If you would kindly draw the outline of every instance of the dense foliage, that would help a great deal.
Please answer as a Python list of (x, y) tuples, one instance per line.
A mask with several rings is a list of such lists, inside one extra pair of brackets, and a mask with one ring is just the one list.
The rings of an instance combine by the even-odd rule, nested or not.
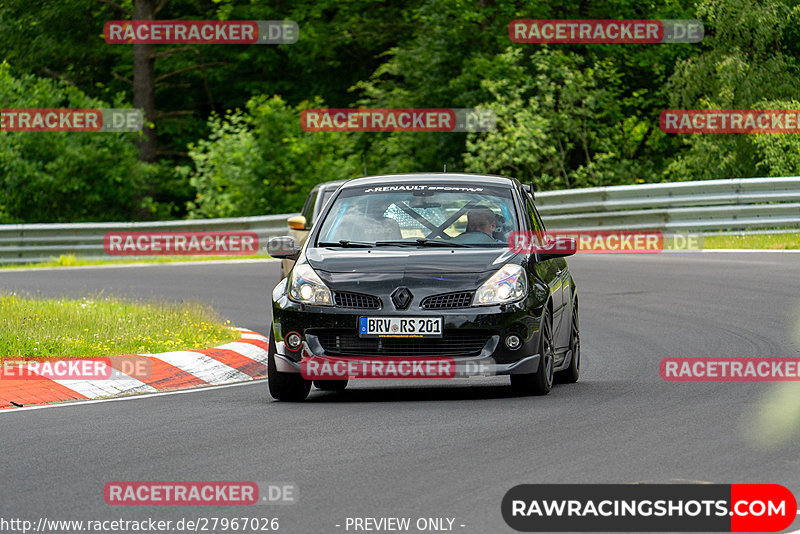
[[(157, 2), (156, 19), (293, 20), (300, 24), (300, 41), (289, 46), (159, 45), (154, 50), (156, 161), (140, 161), (136, 134), (0, 133), (0, 223), (231, 216), (297, 211), (309, 187), (319, 181), (381, 173), (449, 170), (509, 174), (546, 189), (712, 178), (799, 174), (800, 142), (796, 134), (664, 134), (657, 125), (660, 111), (670, 108), (799, 108), (800, 8), (794, 0), (561, 0), (536, 1), (448, 0), (376, 1), (165, 0)], [(0, 6), (0, 107), (131, 107), (133, 100), (133, 54), (130, 45), (106, 45), (101, 33), (105, 21), (131, 18), (136, 3), (153, 0), (5, 0)], [(556, 45), (514, 44), (508, 39), (508, 22), (520, 18), (702, 19), (707, 37), (700, 44)], [(305, 133), (300, 127), (300, 112), (307, 107), (474, 107), (493, 110), (498, 119), (496, 131), (481, 133)]]

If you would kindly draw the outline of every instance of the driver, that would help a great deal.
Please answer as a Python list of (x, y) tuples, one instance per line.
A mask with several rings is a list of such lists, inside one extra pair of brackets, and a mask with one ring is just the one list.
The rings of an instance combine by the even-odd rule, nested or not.
[(496, 229), (497, 225), (495, 214), (491, 209), (484, 207), (479, 207), (469, 211), (467, 215), (467, 223), (466, 232), (481, 232), (495, 239), (493, 234)]

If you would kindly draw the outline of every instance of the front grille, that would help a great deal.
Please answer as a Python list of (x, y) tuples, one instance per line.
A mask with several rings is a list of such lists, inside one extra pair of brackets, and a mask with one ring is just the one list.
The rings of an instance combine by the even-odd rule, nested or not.
[(381, 308), (381, 299), (375, 296), (351, 292), (346, 292), (338, 291), (334, 293), (334, 302), (336, 307), (345, 308), (370, 309), (377, 309)]
[(397, 338), (393, 337), (375, 338), (361, 338), (355, 333), (344, 333), (337, 330), (319, 329), (307, 330), (307, 334), (316, 336), (326, 353), (332, 355), (355, 356), (471, 356), (479, 354), (492, 334), (486, 331), (473, 330), (455, 331), (445, 331), (442, 338)]
[(435, 295), (426, 298), (422, 300), (421, 305), (423, 309), (435, 310), (440, 309), (451, 309), (469, 307), (472, 301), (474, 293), (473, 291), (468, 291), (464, 292), (458, 292)]

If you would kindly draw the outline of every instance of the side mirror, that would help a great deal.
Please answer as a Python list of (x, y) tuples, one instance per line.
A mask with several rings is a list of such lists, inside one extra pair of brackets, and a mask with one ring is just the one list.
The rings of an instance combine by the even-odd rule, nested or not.
[(268, 242), (267, 249), (268, 254), (274, 258), (296, 260), (300, 254), (300, 249), (296, 247), (294, 239), (289, 236), (272, 237)]
[(564, 236), (557, 236), (553, 237), (548, 235), (545, 239), (545, 242), (538, 254), (546, 259), (564, 257), (574, 255), (577, 251), (577, 243), (576, 238)]
[(306, 218), (302, 215), (297, 215), (287, 219), (287, 223), (290, 229), (299, 230), (304, 230), (307, 226), (307, 222)]

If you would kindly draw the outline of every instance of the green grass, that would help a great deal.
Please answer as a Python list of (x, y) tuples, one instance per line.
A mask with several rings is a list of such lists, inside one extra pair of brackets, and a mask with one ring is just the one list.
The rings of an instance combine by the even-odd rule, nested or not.
[(746, 235), (721, 235), (705, 236), (703, 239), (703, 248), (710, 249), (800, 249), (800, 232), (796, 233), (768, 234)]
[(62, 255), (57, 258), (53, 257), (50, 261), (25, 264), (16, 264), (0, 265), (0, 269), (50, 268), (55, 267), (93, 266), (108, 265), (118, 265), (138, 263), (168, 263), (194, 261), (209, 261), (243, 259), (267, 259), (271, 257), (266, 254), (259, 254), (257, 255), (242, 255), (236, 256), (232, 255), (220, 256), (199, 255), (195, 256), (159, 256), (150, 258), (138, 259), (129, 258), (111, 259), (92, 259), (80, 257), (73, 255)]
[(154, 301), (125, 300), (101, 295), (79, 299), (42, 299), (13, 294), (0, 294), (0, 357), (97, 357), (127, 354), (140, 354), (206, 348), (234, 341), (240, 337), (239, 333), (231, 328), (229, 321), (223, 322), (211, 308), (195, 302), (173, 303)]

